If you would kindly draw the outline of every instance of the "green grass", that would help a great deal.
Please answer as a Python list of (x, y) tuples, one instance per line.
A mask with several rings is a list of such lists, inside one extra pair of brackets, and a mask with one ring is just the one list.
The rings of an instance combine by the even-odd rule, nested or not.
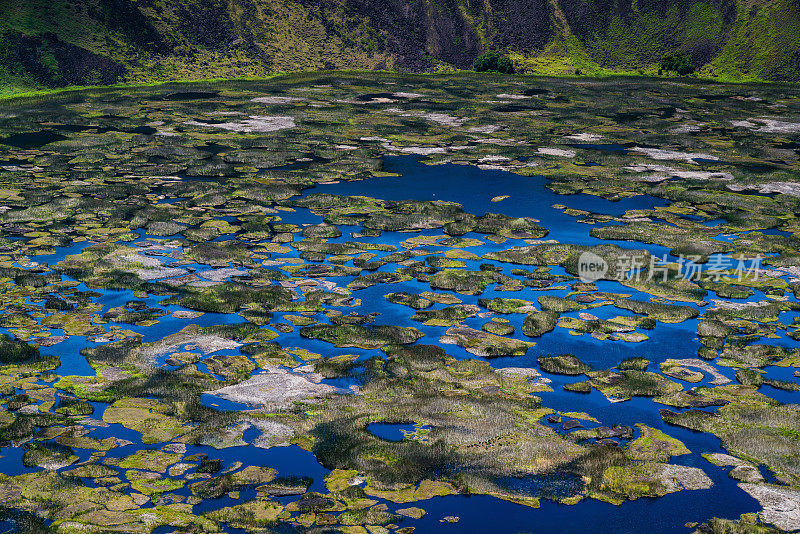
[(214, 77), (198, 79), (171, 79), (143, 82), (130, 82), (105, 85), (70, 86), (57, 88), (44, 88), (26, 84), (24, 81), (11, 81), (10, 83), (0, 84), (0, 100), (4, 100), (16, 98), (26, 98), (55, 95), (72, 92), (85, 91), (102, 91), (114, 89), (133, 89), (174, 85), (181, 84), (204, 83), (210, 84), (231, 81), (264, 81), (287, 75), (281, 72), (267, 76), (249, 77), (236, 77), (226, 78)]
[[(214, 77), (191, 79), (167, 79), (142, 82), (136, 81), (104, 85), (71, 86), (56, 88), (45, 88), (27, 83), (23, 80), (3, 80), (0, 84), (0, 101), (13, 99), (43, 97), (83, 91), (101, 92), (116, 89), (134, 89), (190, 84), (214, 84), (227, 82), (262, 81), (302, 81), (305, 76), (311, 78), (319, 75), (319, 71), (279, 72), (263, 76), (254, 76)], [(503, 81), (507, 80), (534, 81), (540, 79), (570, 78), (588, 80), (636, 78), (659, 79), (663, 80), (676, 79), (676, 76), (659, 76), (649, 70), (642, 72), (599, 68), (595, 71), (588, 71), (581, 75), (560, 73), (555, 70), (542, 69), (542, 72), (531, 72), (523, 74), (503, 75), (492, 73), (478, 73), (462, 70), (454, 70), (445, 74), (437, 73), (412, 73), (384, 70), (351, 69), (347, 70), (327, 71), (331, 77), (354, 74), (368, 74), (372, 77), (395, 77), (401, 79), (418, 79), (433, 78), (440, 79), (444, 76), (460, 79), (468, 78)], [(684, 79), (725, 83), (745, 84), (754, 82), (778, 85), (786, 82), (772, 82), (764, 79), (727, 77), (721, 75), (707, 76), (701, 73)]]
[[(56, 57), (59, 46), (77, 47), (120, 64), (126, 71), (117, 87), (136, 87), (193, 81), (264, 80), (289, 72), (306, 73), (329, 69), (333, 73), (352, 72), (351, 68), (380, 72), (408, 70), (403, 57), (386, 46), (397, 36), (420, 30), (405, 20), (386, 30), (369, 13), (353, 12), (340, 0), (324, 0), (317, 8), (304, 3), (267, 0), (249, 3), (232, 0), (213, 15), (197, 15), (202, 10), (212, 9), (211, 2), (186, 0), (175, 5), (158, 0), (132, 8), (135, 17), (127, 19), (119, 13), (107, 13), (94, 2), (70, 2), (66, 0), (8, 0), (0, 24), (0, 99), (53, 94), (45, 85), (56, 86), (70, 63)], [(748, 82), (770, 80), (800, 81), (800, 9), (793, 0), (736, 0), (736, 18), (727, 21), (720, 3), (696, 0), (663, 2), (667, 7), (663, 14), (634, 4), (630, 14), (624, 18), (603, 7), (595, 19), (579, 22), (556, 0), (551, 0), (550, 35), (539, 48), (523, 48), (512, 42), (499, 45), (498, 37), (511, 22), (499, 19), (498, 14), (457, 1), (457, 10), (438, 14), (464, 24), (484, 50), (499, 48), (512, 59), (517, 70), (527, 75), (596, 77), (657, 76), (660, 59), (667, 53), (708, 47), (709, 63), (698, 66), (697, 79), (725, 82)], [(418, 45), (429, 49), (408, 48), (403, 54), (419, 54), (421, 60), (412, 68), (440, 74), (462, 74), (452, 57), (431, 50), (462, 40), (463, 35), (441, 35), (437, 44)], [(16, 57), (18, 39), (40, 39), (34, 48), (37, 58)], [(198, 16), (209, 18), (219, 26), (208, 31), (190, 23)], [(89, 85), (55, 89), (62, 92), (95, 87)], [(85, 72), (77, 79), (90, 83), (93, 77)], [(150, 42), (158, 39), (163, 50)], [(42, 36), (55, 35), (54, 41)]]
[[(800, 57), (800, 8), (791, 0), (772, 0), (739, 12), (737, 19), (724, 46), (719, 54), (701, 74), (717, 73), (721, 80), (734, 79), (738, 80), (757, 81), (778, 77), (794, 81), (800, 81), (800, 69), (795, 58)], [(794, 57), (794, 66), (790, 62), (780, 62), (781, 58)]]

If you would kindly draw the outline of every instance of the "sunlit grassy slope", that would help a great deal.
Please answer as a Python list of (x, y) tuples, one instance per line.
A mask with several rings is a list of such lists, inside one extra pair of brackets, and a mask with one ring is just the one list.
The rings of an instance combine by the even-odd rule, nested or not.
[(427, 72), (469, 68), (473, 59), (488, 48), (510, 52), (519, 71), (535, 74), (564, 75), (658, 74), (658, 62), (665, 53), (681, 50), (691, 55), (700, 76), (723, 80), (800, 80), (800, 7), (796, 0), (392, 0), (381, 2), (366, 0), (59, 0), (0, 0), (0, 94), (50, 87), (128, 82), (264, 76), (275, 72), (356, 68)]

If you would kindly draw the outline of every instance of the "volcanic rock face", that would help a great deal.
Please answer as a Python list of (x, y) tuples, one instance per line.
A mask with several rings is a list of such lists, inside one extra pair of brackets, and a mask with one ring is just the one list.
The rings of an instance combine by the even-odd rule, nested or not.
[(655, 74), (664, 55), (678, 50), (688, 55), (696, 68), (707, 77), (755, 77), (778, 80), (800, 80), (798, 14), (792, 3), (775, 0), (664, 0), (604, 2), (595, 0), (390, 0), (378, 3), (367, 0), (280, 1), (276, 0), (184, 0), (178, 7), (165, 0), (110, 0), (76, 3), (65, 0), (47, 2), (16, 2), (4, 9), (9, 12), (0, 25), (0, 64), (13, 74), (12, 84), (54, 87), (81, 84), (108, 84), (122, 79), (131, 81), (264, 75), (276, 71), (360, 68), (424, 72), (443, 67), (470, 68), (474, 59), (488, 49), (516, 52), (516, 70), (548, 74), (599, 73), (601, 68), (628, 72), (639, 69)]

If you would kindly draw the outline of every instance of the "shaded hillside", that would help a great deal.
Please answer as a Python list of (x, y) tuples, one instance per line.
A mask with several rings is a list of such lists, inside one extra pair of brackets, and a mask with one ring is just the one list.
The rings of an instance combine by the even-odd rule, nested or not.
[(658, 60), (666, 53), (681, 50), (689, 54), (703, 76), (738, 79), (800, 80), (800, 8), (795, 0), (389, 0), (115, 0), (0, 0), (0, 79), (16, 87), (56, 87), (64, 85), (218, 77), (259, 76), (278, 71), (362, 68), (421, 72), (469, 67), (473, 59), (488, 48), (510, 52), (520, 70), (545, 74), (656, 73)]

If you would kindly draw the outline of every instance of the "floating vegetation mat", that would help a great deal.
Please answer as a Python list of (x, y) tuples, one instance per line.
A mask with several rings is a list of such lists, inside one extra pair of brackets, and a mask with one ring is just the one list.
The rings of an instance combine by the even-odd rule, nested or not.
[(2, 102), (0, 118), (0, 531), (115, 532), (562, 532), (763, 532), (800, 529), (800, 304), (800, 88), (776, 85), (728, 85), (683, 81), (436, 77), (327, 73), (255, 81), (99, 89)]

